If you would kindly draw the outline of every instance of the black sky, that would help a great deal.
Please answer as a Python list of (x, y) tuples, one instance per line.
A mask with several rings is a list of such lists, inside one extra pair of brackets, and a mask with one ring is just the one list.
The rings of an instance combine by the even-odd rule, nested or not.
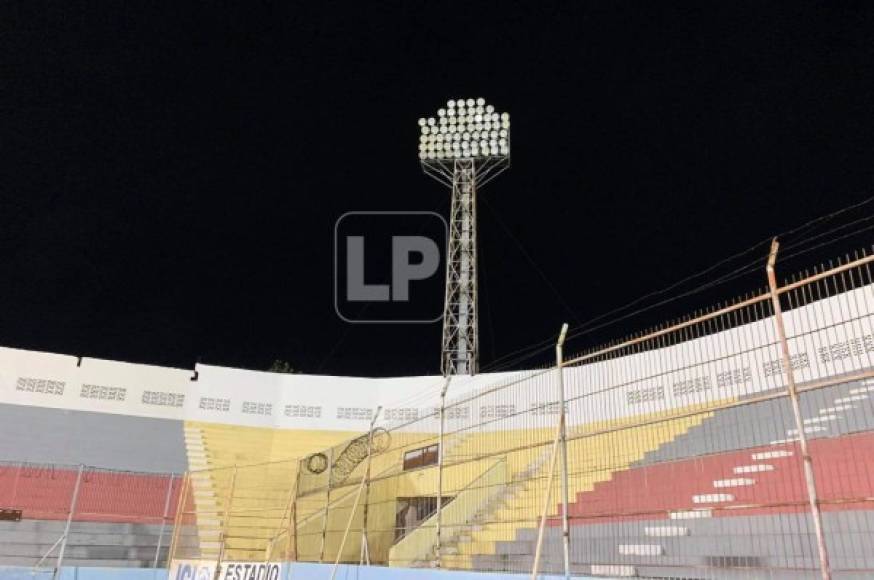
[[(0, 25), (0, 345), (191, 368), (195, 361), (259, 369), (282, 357), (304, 372), (365, 375), (433, 374), (439, 371), (440, 326), (350, 326), (335, 316), (332, 303), (333, 221), (349, 210), (434, 210), (447, 213), (448, 193), (421, 174), (416, 156), (417, 120), (455, 96), (483, 96), (513, 117), (513, 168), (484, 191), (480, 214), (483, 363), (555, 333), (562, 321), (586, 321), (777, 233), (874, 195), (874, 6), (869, 3), (729, 2), (502, 2), (486, 5), (463, 2), (168, 3), (163, 9), (145, 2), (4, 2)], [(713, 291), (578, 340), (578, 348), (758, 286), (765, 280), (758, 272)], [(872, 240), (869, 232), (786, 263), (787, 272)], [(500, 224), (524, 245), (527, 258)]]

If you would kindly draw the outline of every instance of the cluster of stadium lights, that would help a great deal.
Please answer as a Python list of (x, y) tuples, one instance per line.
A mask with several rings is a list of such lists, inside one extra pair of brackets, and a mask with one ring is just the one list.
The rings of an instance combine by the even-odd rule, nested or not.
[(420, 118), (418, 122), (421, 130), (419, 146), (419, 158), (423, 160), (444, 159), (464, 159), (509, 156), (509, 135), (510, 121), (508, 113), (497, 113), (492, 105), (486, 105), (484, 98), (449, 100), (445, 109), (439, 109), (437, 118)]

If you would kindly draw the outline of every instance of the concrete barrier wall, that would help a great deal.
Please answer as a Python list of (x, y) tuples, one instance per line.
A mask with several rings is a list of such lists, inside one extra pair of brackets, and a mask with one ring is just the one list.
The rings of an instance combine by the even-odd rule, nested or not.
[[(490, 573), (460, 572), (419, 569), (413, 569), (340, 565), (334, 580), (523, 580), (529, 575)], [(168, 571), (164, 569), (136, 569), (65, 567), (58, 576), (58, 580), (168, 580)], [(332, 566), (328, 564), (293, 563), (282, 565), (281, 572), (279, 580), (327, 580), (331, 578)], [(51, 580), (53, 571), (33, 572), (32, 568), (22, 567), (0, 567), (0, 580)], [(558, 580), (559, 576), (541, 575), (541, 580)], [(596, 580), (590, 577), (575, 576), (575, 580)], [(597, 580), (610, 580), (600, 576)]]

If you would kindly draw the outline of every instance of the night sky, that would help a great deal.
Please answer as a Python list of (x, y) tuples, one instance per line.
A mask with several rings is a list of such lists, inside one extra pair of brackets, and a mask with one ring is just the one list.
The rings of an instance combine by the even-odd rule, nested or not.
[[(732, 2), (548, 2), (477, 4), (466, 2), (242, 2), (168, 3), (164, 9), (145, 2), (4, 2), (0, 20), (0, 345), (189, 368), (196, 362), (261, 369), (282, 358), (300, 372), (376, 376), (439, 373), (440, 325), (353, 326), (339, 319), (333, 309), (333, 232), (336, 219), (349, 210), (427, 210), (448, 214), (449, 191), (420, 173), (416, 119), (432, 113), (449, 98), (481, 96), (513, 116), (512, 168), (481, 191), (479, 213), (482, 365), (557, 333), (563, 320), (579, 325), (779, 233), (874, 196), (874, 6), (870, 3)], [(575, 339), (569, 350), (590, 346), (763, 285), (764, 271), (756, 272)], [(874, 241), (869, 230), (780, 264), (785, 275)], [(874, 203), (785, 237), (788, 245), (873, 214)], [(765, 255), (763, 244), (733, 262), (639, 306), (684, 292)], [(525, 361), (507, 359), (502, 366), (520, 367), (549, 359), (548, 351)]]

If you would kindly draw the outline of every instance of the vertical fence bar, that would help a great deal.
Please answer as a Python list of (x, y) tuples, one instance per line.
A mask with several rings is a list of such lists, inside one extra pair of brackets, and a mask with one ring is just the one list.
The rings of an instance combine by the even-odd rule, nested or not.
[(536, 580), (539, 572), (539, 567), (546, 521), (550, 503), (554, 474), (559, 453), (558, 451), (560, 442), (560, 431), (554, 439), (551, 451), (551, 466), (547, 480), (543, 507), (540, 519), (531, 576), (531, 580)]
[(225, 554), (228, 537), (234, 493), (237, 475), (237, 466), (234, 465), (231, 475), (224, 513), (224, 521), (222, 527), (222, 533), (216, 567), (216, 578), (220, 578), (221, 566)]
[(84, 465), (80, 463), (71, 501), (68, 515), (60, 546), (59, 553), (55, 569), (53, 574), (53, 578), (57, 578), (63, 563), (66, 548), (74, 514), (77, 506), (81, 483), (84, 470)]
[(177, 508), (174, 520), (173, 530), (171, 534), (171, 541), (168, 553), (168, 568), (174, 558), (178, 545), (179, 536), (181, 532), (187, 492), (190, 482), (190, 472), (186, 472), (183, 476), (183, 480), (180, 489), (179, 497), (177, 501)]
[(563, 347), (568, 329), (568, 324), (564, 323), (561, 329), (559, 337), (555, 347), (557, 376), (559, 395), (559, 419), (561, 446), (562, 472), (562, 537), (564, 573), (566, 580), (570, 580), (570, 540), (568, 507), (569, 503), (568, 459), (567, 448), (566, 401), (563, 376)]
[[(369, 471), (371, 456), (373, 434), (374, 426), (381, 408), (379, 406), (371, 422), (368, 437), (368, 441), (365, 472), (359, 485), (355, 499), (352, 506), (345, 530), (338, 548), (334, 564), (331, 573), (330, 580), (334, 580), (342, 555), (348, 535), (351, 529), (355, 514), (358, 506), (366, 483), (368, 479), (367, 475)], [(366, 539), (361, 540), (366, 543)]]
[(161, 524), (153, 564), (153, 568), (157, 568), (159, 560), (160, 550), (162, 546), (163, 538), (169, 513), (169, 509), (171, 500), (173, 483), (176, 474), (170, 474), (169, 478)]
[(443, 483), (443, 472), (445, 456), (444, 452), (445, 426), (445, 400), (452, 376), (448, 374), (440, 395), (439, 424), (438, 459), (437, 503), (436, 510), (436, 535), (435, 558), (434, 564), (436, 568), (441, 568), (442, 528), (442, 505)]
[(331, 447), (328, 458), (327, 481), (326, 499), (324, 511), (324, 515), (321, 536), (319, 555), (319, 563), (323, 563), (326, 546), (326, 540), (329, 514), (329, 510), (331, 490), (331, 483), (334, 458), (334, 447)]
[(19, 483), (24, 464), (20, 462), (17, 467), (15, 479), (13, 485), (12, 497), (10, 507), (15, 507), (17, 498), (18, 488)]
[[(378, 406), (370, 426), (370, 432), (368, 437), (367, 456), (367, 461), (363, 478), (364, 491), (363, 516), (361, 539), (361, 555), (360, 562), (366, 560), (366, 564), (370, 566), (370, 547), (368, 541), (367, 531), (368, 523), (368, 506), (370, 487), (371, 463), (374, 427), (382, 407)], [(354, 516), (354, 508), (349, 521), (351, 526), (351, 520)]]
[(297, 471), (294, 484), (294, 492), (292, 498), (288, 535), (286, 545), (285, 560), (291, 559), (291, 554), (294, 554), (294, 561), (298, 560), (297, 531), (297, 507), (301, 474), (303, 467), (303, 460), (297, 461)]
[(785, 328), (774, 267), (779, 246), (779, 243), (775, 237), (772, 242), (766, 269), (775, 321), (776, 329), (781, 347), (784, 371), (786, 376), (788, 395), (790, 399), (793, 411), (803, 463), (803, 469), (810, 507), (818, 548), (822, 580), (830, 580), (831, 576), (827, 549), (823, 532), (822, 521), (811, 456), (809, 452), (800, 405)]

